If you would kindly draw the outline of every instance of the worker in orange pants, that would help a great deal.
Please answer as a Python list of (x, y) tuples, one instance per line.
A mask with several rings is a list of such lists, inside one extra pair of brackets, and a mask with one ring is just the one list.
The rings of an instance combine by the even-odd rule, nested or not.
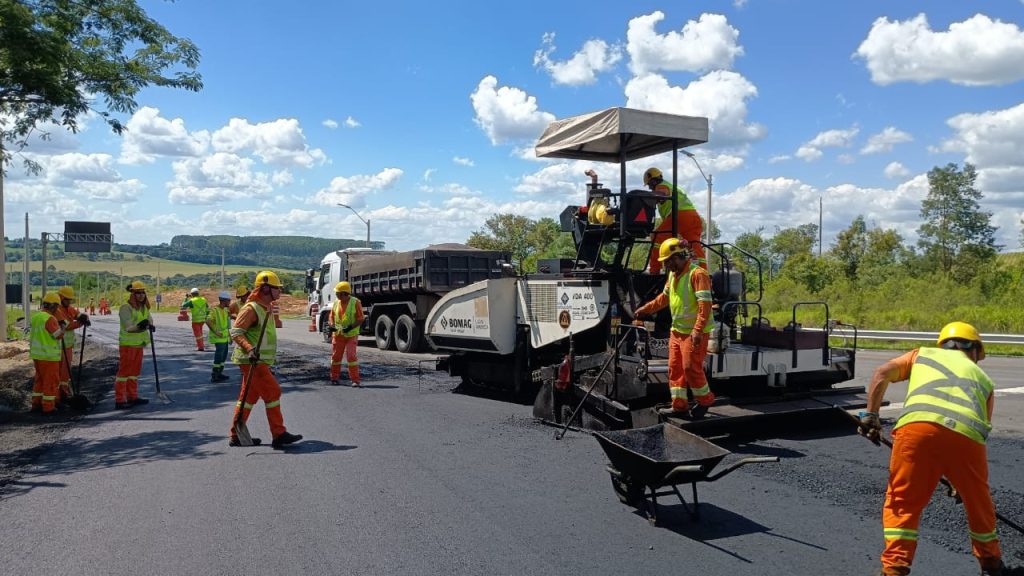
[(138, 396), (138, 379), (141, 372), (145, 347), (150, 345), (154, 329), (150, 312), (150, 307), (145, 284), (140, 281), (133, 281), (125, 288), (130, 294), (127, 302), (119, 308), (119, 365), (115, 380), (115, 409), (123, 410), (138, 405), (148, 404), (149, 400)]
[(64, 328), (55, 316), (60, 303), (59, 294), (51, 292), (43, 298), (42, 310), (34, 312), (31, 317), (30, 342), (30, 356), (33, 360), (35, 375), (31, 399), (33, 412), (37, 410), (46, 413), (54, 412), (56, 408), (62, 349), (61, 339), (64, 333)]
[[(668, 306), (673, 316), (669, 344), (669, 382), (671, 398), (671, 408), (662, 413), (688, 414), (692, 417), (702, 417), (716, 399), (709, 386), (703, 368), (708, 346), (709, 333), (713, 331), (711, 281), (707, 271), (692, 262), (688, 244), (685, 239), (671, 238), (661, 244), (659, 259), (670, 271), (662, 294), (635, 310), (635, 322), (642, 324), (643, 319)], [(687, 395), (688, 387), (698, 404), (691, 413)]]
[(59, 288), (60, 305), (57, 309), (56, 314), (57, 319), (64, 322), (63, 349), (64, 357), (60, 363), (59, 370), (58, 401), (64, 401), (72, 396), (70, 367), (73, 361), (73, 353), (76, 340), (74, 330), (82, 326), (92, 325), (87, 315), (79, 310), (71, 304), (75, 299), (74, 289), (69, 286)]
[(889, 383), (909, 379), (904, 409), (894, 428), (889, 480), (883, 515), (884, 550), (881, 555), (882, 575), (909, 575), (916, 550), (920, 517), (941, 478), (945, 477), (960, 495), (966, 512), (973, 555), (978, 559), (982, 576), (1001, 576), (1004, 572), (996, 526), (995, 510), (989, 490), (986, 443), (991, 427), (994, 384), (977, 363), (986, 356), (982, 341), (974, 326), (961, 322), (951, 322), (939, 333), (938, 348), (919, 348), (883, 364), (873, 374), (868, 394), (867, 411), (861, 415), (860, 432), (877, 443), (882, 429), (878, 411)]
[[(676, 235), (688, 241), (693, 260), (697, 265), (706, 270), (707, 264), (704, 249), (700, 241), (703, 231), (702, 221), (694, 205), (683, 190), (664, 180), (662, 172), (657, 168), (652, 167), (645, 171), (643, 177), (644, 185), (660, 196), (658, 207), (658, 215), (660, 222), (653, 233), (649, 265), (649, 273), (656, 274), (661, 272), (662, 266), (659, 249), (662, 243), (672, 237), (673, 221), (676, 227)], [(674, 195), (676, 199), (676, 209), (673, 216), (671, 199)]]
[(329, 329), (333, 333), (330, 378), (331, 385), (338, 385), (343, 363), (347, 365), (352, 387), (361, 387), (360, 371), (357, 353), (360, 328), (365, 319), (365, 314), (359, 299), (351, 295), (351, 284), (346, 281), (340, 281), (335, 285), (336, 300), (332, 307), (332, 311), (328, 321)]

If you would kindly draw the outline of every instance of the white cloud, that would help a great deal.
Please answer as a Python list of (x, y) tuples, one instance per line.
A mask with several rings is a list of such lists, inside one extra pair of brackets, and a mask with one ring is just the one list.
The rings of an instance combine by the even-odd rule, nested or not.
[(209, 145), (210, 137), (207, 131), (189, 132), (181, 118), (170, 120), (161, 117), (158, 108), (142, 107), (134, 113), (125, 126), (120, 161), (127, 164), (151, 163), (158, 157), (196, 157), (205, 153)]
[(681, 32), (671, 31), (663, 35), (655, 32), (655, 25), (666, 17), (660, 10), (649, 14), (631, 19), (628, 24), (626, 49), (630, 57), (630, 68), (636, 76), (659, 71), (686, 71), (697, 72), (716, 69), (730, 69), (736, 57), (743, 55), (743, 48), (737, 44), (739, 31), (730, 25), (724, 15), (705, 13), (695, 23), (692, 19), (684, 25)]
[(113, 182), (83, 181), (76, 183), (76, 191), (91, 201), (103, 201), (123, 204), (135, 202), (141, 199), (146, 187), (140, 180), (134, 179)]
[(796, 152), (795, 155), (807, 162), (811, 162), (820, 158), (823, 156), (822, 148), (839, 147), (849, 147), (853, 139), (859, 132), (859, 128), (853, 127), (845, 130), (834, 129), (821, 132), (811, 140), (801, 145)]
[(792, 159), (792, 155), (775, 155), (768, 159), (768, 164), (774, 164)]
[(909, 170), (901, 163), (897, 161), (888, 163), (884, 170), (884, 174), (888, 179), (901, 178), (909, 175)]
[(344, 203), (355, 209), (361, 209), (365, 204), (365, 198), (369, 193), (385, 190), (393, 187), (403, 175), (403, 170), (396, 168), (387, 168), (376, 174), (345, 177), (340, 176), (333, 178), (328, 187), (320, 190), (306, 200), (308, 202), (324, 206), (334, 206), (338, 203)]
[(489, 75), (482, 79), (470, 97), (475, 113), (475, 122), (488, 136), (492, 144), (497, 145), (512, 140), (537, 138), (545, 127), (556, 118), (553, 114), (538, 110), (536, 98), (517, 88), (505, 86), (498, 88), (496, 77)]
[(549, 56), (557, 49), (554, 43), (555, 33), (545, 33), (542, 39), (542, 48), (537, 50), (534, 55), (534, 66), (542, 68), (548, 72), (556, 84), (570, 85), (575, 86), (592, 84), (596, 82), (597, 74), (612, 69), (622, 58), (622, 48), (616, 45), (609, 46), (605, 41), (598, 39), (590, 39), (585, 42), (580, 50), (573, 54), (570, 59), (562, 62), (552, 61)]
[(252, 171), (253, 160), (224, 152), (219, 152), (205, 158), (181, 160), (173, 163), (174, 179), (167, 185), (169, 202), (177, 204), (213, 204), (247, 198), (267, 198), (273, 189), (270, 175)]
[(346, 127), (351, 128), (356, 128), (361, 126), (361, 123), (351, 116), (348, 116), (344, 122)]
[(338, 122), (334, 120), (329, 118), (322, 121), (322, 125), (330, 129), (335, 129), (339, 126)]
[(837, 161), (842, 164), (847, 164), (845, 165), (853, 164), (856, 160), (855, 156), (848, 154), (844, 153), (837, 156)]
[(952, 23), (947, 32), (933, 32), (929, 25), (924, 13), (905, 21), (890, 21), (886, 16), (876, 19), (867, 36), (854, 55), (865, 60), (873, 82), (883, 85), (904, 81), (921, 83), (943, 79), (961, 85), (1002, 85), (1024, 79), (1024, 35), (1016, 24), (993, 20), (984, 14), (977, 14), (962, 22)]
[(452, 158), (452, 162), (458, 165), (469, 167), (476, 166), (472, 159), (456, 156)]
[(767, 130), (760, 124), (746, 122), (747, 110), (747, 99), (757, 96), (757, 88), (743, 76), (735, 72), (718, 70), (712, 72), (692, 82), (684, 88), (670, 85), (664, 77), (656, 74), (648, 74), (632, 78), (625, 87), (626, 107), (676, 114), (708, 117), (711, 133), (710, 144), (717, 147), (749, 142), (763, 138)]
[(296, 119), (279, 119), (269, 122), (250, 124), (246, 119), (232, 118), (226, 126), (215, 131), (211, 138), (214, 151), (241, 154), (254, 154), (266, 163), (301, 166), (308, 168), (316, 164), (323, 164), (327, 159), (321, 149), (311, 149), (307, 144), (302, 130)]
[(46, 182), (59, 186), (68, 186), (77, 181), (114, 182), (121, 180), (121, 175), (113, 168), (113, 157), (108, 154), (91, 154), (69, 153), (38, 159), (43, 166)]
[(869, 137), (867, 144), (861, 149), (860, 153), (865, 155), (892, 151), (893, 145), (912, 141), (913, 137), (908, 133), (891, 126), (885, 128), (880, 132)]
[(436, 172), (436, 168), (429, 168), (424, 171), (424, 172), (422, 176), (422, 181), (427, 182), (431, 181), (432, 175)]

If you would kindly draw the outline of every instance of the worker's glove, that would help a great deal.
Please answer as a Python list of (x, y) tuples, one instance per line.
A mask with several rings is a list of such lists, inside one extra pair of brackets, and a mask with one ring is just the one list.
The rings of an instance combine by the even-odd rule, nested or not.
[(150, 323), (148, 319), (143, 319), (143, 320), (137, 323), (137, 327), (140, 331), (148, 329), (150, 325)]
[(81, 313), (77, 318), (77, 321), (84, 326), (91, 326), (91, 322), (89, 318), (85, 313)]
[(325, 329), (330, 333), (334, 333), (338, 331), (338, 328), (335, 326), (329, 326)]
[(946, 489), (946, 495), (949, 497), (954, 499), (957, 504), (962, 503), (962, 497), (958, 491), (949, 481), (944, 479), (943, 484)]
[(641, 327), (645, 326), (645, 321), (639, 318), (635, 318), (632, 323), (633, 325)]
[(248, 352), (248, 357), (250, 364), (255, 364), (259, 362), (260, 358), (260, 353), (255, 349), (253, 349)]
[(63, 329), (67, 326), (67, 322), (64, 320), (59, 320), (58, 323), (61, 329)]
[(349, 325), (342, 325), (340, 329), (340, 332), (344, 333), (349, 331), (352, 327)]
[(152, 324), (148, 324), (148, 326), (147, 327), (150, 333), (154, 333), (155, 331), (155, 326)]
[(691, 337), (692, 347), (696, 348), (700, 346), (702, 342), (703, 337), (703, 333), (698, 332), (694, 332), (689, 336)]
[(860, 424), (858, 427), (858, 433), (873, 442), (876, 446), (880, 446), (880, 441), (882, 430), (881, 422), (878, 414), (871, 412), (862, 412), (860, 416)]

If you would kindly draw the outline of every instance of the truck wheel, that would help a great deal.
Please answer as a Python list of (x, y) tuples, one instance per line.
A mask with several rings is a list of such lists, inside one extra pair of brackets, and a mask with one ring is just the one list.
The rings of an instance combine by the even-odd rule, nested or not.
[(393, 321), (387, 316), (382, 314), (376, 319), (374, 330), (375, 339), (377, 348), (381, 350), (389, 350), (394, 348), (394, 330)]
[(394, 327), (394, 343), (397, 350), (404, 353), (416, 352), (420, 349), (421, 335), (421, 330), (417, 323), (409, 315), (403, 314), (397, 320)]

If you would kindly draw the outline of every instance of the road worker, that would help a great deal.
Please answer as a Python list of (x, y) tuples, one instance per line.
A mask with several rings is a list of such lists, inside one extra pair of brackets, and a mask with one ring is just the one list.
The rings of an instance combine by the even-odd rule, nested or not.
[(155, 330), (150, 313), (150, 307), (145, 284), (140, 281), (133, 281), (125, 288), (130, 294), (127, 302), (120, 307), (119, 312), (120, 329), (119, 334), (119, 366), (115, 381), (115, 409), (127, 409), (134, 406), (148, 404), (149, 400), (138, 396), (138, 378), (141, 373), (144, 351), (151, 341), (152, 334)]
[(200, 292), (198, 288), (192, 288), (189, 293), (188, 297), (181, 306), (182, 310), (191, 309), (191, 323), (196, 345), (196, 351), (205, 351), (203, 329), (206, 322), (209, 311), (209, 306), (205, 297), (201, 296)]
[(61, 340), (64, 334), (64, 328), (56, 316), (61, 300), (57, 293), (51, 291), (43, 297), (41, 310), (34, 312), (31, 317), (30, 340), (30, 356), (34, 362), (35, 374), (31, 398), (32, 411), (40, 411), (45, 414), (54, 412), (56, 408), (61, 359), (63, 347)]
[(63, 358), (60, 364), (60, 373), (58, 389), (58, 403), (70, 399), (73, 394), (70, 383), (71, 379), (70, 367), (72, 363), (75, 343), (75, 330), (80, 327), (92, 325), (87, 315), (79, 311), (72, 303), (75, 299), (75, 294), (73, 288), (69, 286), (64, 286), (59, 289), (57, 293), (60, 299), (60, 304), (55, 315), (59, 321), (64, 321), (63, 350)]
[[(649, 271), (653, 274), (660, 274), (662, 267), (659, 248), (661, 244), (672, 236), (672, 223), (676, 222), (676, 235), (688, 241), (694, 262), (702, 268), (707, 269), (707, 265), (704, 250), (700, 241), (703, 230), (701, 219), (694, 205), (683, 190), (664, 180), (661, 170), (652, 166), (642, 174), (644, 185), (660, 196), (658, 207), (658, 217), (660, 221), (653, 234), (649, 266)], [(674, 219), (672, 215), (672, 198), (674, 194), (677, 204)]]
[(230, 305), (229, 310), (230, 317), (232, 320), (236, 319), (241, 307), (245, 304), (250, 293), (250, 291), (245, 285), (237, 287), (236, 292), (236, 300)]
[[(665, 286), (659, 296), (635, 310), (636, 323), (641, 324), (643, 319), (668, 306), (671, 312), (672, 320), (669, 348), (668, 374), (671, 398), (671, 409), (661, 411), (666, 414), (688, 415), (694, 418), (703, 417), (716, 398), (709, 388), (704, 371), (704, 360), (707, 352), (709, 333), (713, 331), (711, 278), (707, 272), (691, 260), (690, 243), (686, 239), (670, 238), (659, 245), (659, 261), (670, 271)], [(687, 396), (687, 389), (691, 390), (697, 405), (691, 413)]]
[(107, 315), (111, 314), (111, 312), (108, 301), (106, 297), (101, 297), (99, 300), (99, 311), (101, 315)]
[(977, 364), (986, 355), (981, 337), (972, 324), (953, 322), (946, 325), (939, 334), (936, 347), (922, 347), (906, 353), (879, 366), (874, 372), (870, 383), (866, 412), (862, 413), (860, 432), (877, 443), (882, 430), (878, 412), (889, 384), (910, 379), (903, 410), (894, 427), (889, 479), (883, 514), (884, 551), (881, 556), (882, 575), (909, 575), (917, 544), (920, 518), (941, 477), (946, 477), (961, 497), (966, 512), (973, 554), (979, 562), (982, 575), (1002, 575), (1004, 571), (996, 528), (995, 508), (989, 491), (986, 446), (993, 410), (993, 382)]
[(358, 339), (360, 328), (365, 318), (364, 310), (359, 299), (351, 295), (351, 284), (346, 281), (340, 281), (335, 285), (336, 300), (332, 307), (332, 311), (328, 320), (329, 330), (333, 332), (330, 377), (330, 385), (338, 385), (342, 366), (346, 365), (352, 387), (361, 387), (359, 364), (357, 357)]
[(227, 291), (221, 291), (218, 296), (218, 306), (211, 308), (206, 322), (210, 330), (209, 341), (214, 345), (215, 349), (211, 378), (211, 382), (217, 383), (225, 381), (230, 378), (223, 373), (228, 351), (230, 339), (229, 333), (231, 322), (229, 315), (229, 308), (231, 301), (231, 294)]
[(88, 314), (91, 316), (96, 314), (95, 299), (91, 298), (90, 298), (88, 306)]
[[(275, 272), (263, 271), (257, 274), (253, 291), (230, 329), (230, 335), (236, 346), (231, 360), (240, 367), (243, 375), (242, 391), (236, 404), (229, 439), (229, 446), (241, 446), (233, 425), (241, 411), (242, 423), (247, 420), (256, 402), (260, 399), (264, 401), (268, 423), (273, 437), (272, 445), (276, 450), (300, 440), (303, 436), (289, 433), (285, 427), (280, 404), (281, 389), (270, 368), (276, 363), (276, 328), (273, 322), (267, 321), (271, 303), (280, 298), (283, 285)], [(265, 325), (265, 333), (260, 341), (261, 329)], [(254, 444), (260, 443), (259, 439), (252, 438)], [(261, 346), (256, 350), (258, 341)]]

